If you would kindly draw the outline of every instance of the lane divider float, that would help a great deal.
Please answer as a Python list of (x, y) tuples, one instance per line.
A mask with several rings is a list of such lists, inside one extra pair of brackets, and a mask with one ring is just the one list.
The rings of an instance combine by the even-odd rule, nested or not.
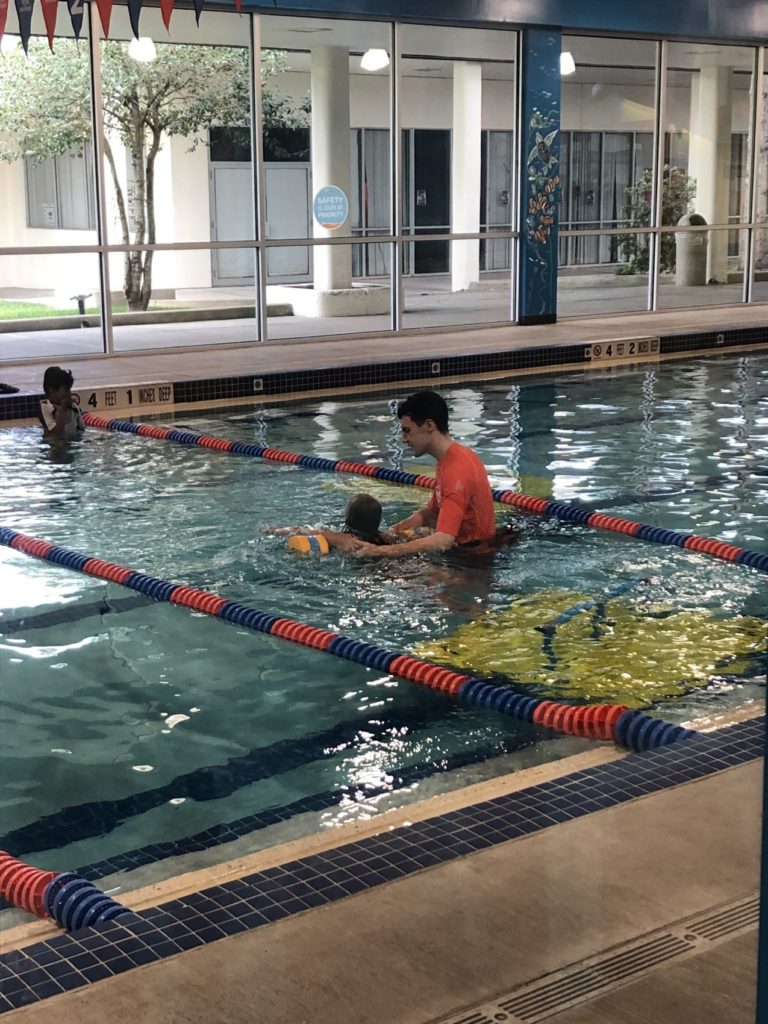
[(525, 695), (510, 688), (487, 682), (417, 658), (231, 601), (208, 591), (168, 582), (111, 562), (92, 557), (0, 526), (0, 544), (51, 563), (119, 584), (155, 599), (186, 607), (243, 627), (271, 635), (333, 655), (457, 698), (463, 703), (492, 710), (566, 734), (601, 740), (612, 740), (634, 751), (642, 751), (680, 741), (694, 735), (693, 731), (646, 715), (623, 705), (602, 704), (573, 706)]
[[(768, 572), (768, 553), (750, 550), (715, 539), (653, 526), (581, 508), (575, 505), (536, 497), (506, 490), (493, 490), (493, 497), (496, 502), (543, 516), (553, 516), (561, 520), (619, 533), (642, 540), (681, 548)], [(371, 477), (392, 483), (434, 489), (436, 478), (367, 464), (299, 454), (256, 444), (240, 442), (192, 432), (102, 417), (86, 412), (82, 418), (87, 426), (114, 432), (130, 433), (191, 446), (198, 446), (232, 454), (244, 455), (321, 471), (353, 474)]]
[(94, 883), (70, 872), (52, 872), (41, 870), (16, 859), (4, 851), (0, 851), (0, 897), (7, 902), (40, 918), (50, 917), (68, 931), (77, 931), (133, 912), (97, 888)]

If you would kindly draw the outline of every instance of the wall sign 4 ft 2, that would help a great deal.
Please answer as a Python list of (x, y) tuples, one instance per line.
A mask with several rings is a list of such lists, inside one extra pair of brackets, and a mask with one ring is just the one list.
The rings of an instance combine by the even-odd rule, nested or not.
[(659, 338), (644, 338), (619, 341), (608, 341), (585, 346), (585, 359), (592, 361), (607, 359), (659, 357), (660, 345)]

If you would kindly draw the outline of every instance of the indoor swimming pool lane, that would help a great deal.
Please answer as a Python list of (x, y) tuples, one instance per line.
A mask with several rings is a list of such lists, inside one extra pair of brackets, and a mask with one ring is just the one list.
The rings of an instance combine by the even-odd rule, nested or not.
[[(232, 847), (253, 849), (378, 814), (380, 810), (589, 748), (596, 742), (460, 703), (389, 674), (215, 619), (0, 547), (3, 579), (0, 653), (2, 657), (5, 791), (0, 847), (50, 869), (82, 869), (92, 878), (119, 874), (128, 888), (132, 869), (156, 863), (158, 876), (190, 853), (206, 864)], [(140, 437), (93, 430), (62, 454), (42, 443), (37, 429), (16, 428), (0, 432), (0, 458), (7, 484), (0, 498), (0, 525), (102, 559), (389, 651), (426, 659), (531, 697), (579, 705), (616, 704), (678, 724), (764, 696), (768, 576), (746, 565), (731, 565), (697, 553), (499, 506), (496, 521), (514, 523), (520, 539), (488, 563), (446, 558), (371, 564), (335, 555), (303, 558), (288, 550), (275, 526), (338, 526), (350, 496), (363, 490), (379, 498), (390, 524), (424, 503), (424, 491), (380, 480), (332, 474)], [(768, 552), (768, 358), (742, 357), (507, 383), (447, 387), (453, 438), (478, 450), (495, 486), (675, 531), (699, 534), (758, 552)], [(415, 461), (402, 448), (391, 395), (343, 396), (333, 400), (179, 418), (172, 427), (326, 459), (345, 459), (429, 476), (429, 460)]]

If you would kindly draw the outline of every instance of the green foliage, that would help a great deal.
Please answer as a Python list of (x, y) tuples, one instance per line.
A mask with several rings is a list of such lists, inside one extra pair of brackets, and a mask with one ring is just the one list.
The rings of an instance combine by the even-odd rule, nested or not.
[[(0, 320), (9, 320), (54, 317), (78, 315), (77, 303), (73, 302), (69, 307), (62, 308), (54, 307), (38, 303), (31, 303), (0, 300)], [(85, 309), (87, 314), (99, 314), (100, 308), (92, 306)]]
[[(101, 47), (105, 130), (116, 133), (128, 147), (135, 137), (137, 111), (142, 127), (171, 136), (188, 136), (193, 147), (199, 143), (199, 133), (214, 125), (247, 126), (250, 122), (250, 78), (248, 49), (240, 48), (159, 44), (157, 60), (144, 64), (128, 58), (126, 42), (104, 42)], [(0, 160), (11, 162), (24, 158), (38, 161), (62, 154), (80, 152), (91, 136), (89, 60), (86, 46), (69, 39), (56, 39), (54, 54), (49, 51), (46, 40), (32, 38), (27, 58), (21, 49), (0, 57)], [(278, 51), (262, 51), (263, 118), (265, 134), (271, 130), (306, 126), (306, 104), (297, 108), (289, 97), (270, 87), (269, 80), (285, 68), (284, 58)]]
[[(662, 225), (676, 225), (682, 216), (692, 211), (692, 203), (696, 193), (696, 181), (679, 167), (664, 165), (662, 180)], [(652, 170), (646, 169), (641, 178), (626, 190), (627, 201), (624, 213), (627, 228), (651, 226)], [(622, 256), (622, 266), (619, 273), (626, 274), (645, 273), (649, 268), (648, 235), (629, 234), (620, 236), (618, 240)], [(674, 272), (676, 263), (676, 250), (675, 233), (661, 234), (660, 261), (660, 272)]]
[[(101, 45), (101, 63), (105, 154), (112, 178), (123, 243), (150, 244), (155, 243), (155, 159), (164, 140), (172, 136), (188, 138), (191, 150), (200, 144), (211, 126), (245, 127), (251, 123), (249, 52), (247, 48), (158, 44), (156, 60), (144, 64), (128, 57), (128, 43), (107, 41)], [(32, 39), (28, 58), (20, 49), (0, 59), (0, 159), (9, 162), (25, 159), (38, 162), (59, 155), (81, 153), (91, 134), (89, 63), (86, 47), (73, 40), (58, 39), (51, 54), (44, 39)], [(276, 146), (283, 134), (307, 125), (306, 104), (297, 108), (290, 97), (268, 87), (268, 81), (285, 67), (281, 52), (262, 51), (262, 101), (265, 139), (275, 136)], [(147, 309), (151, 295), (153, 252), (126, 252), (124, 290), (130, 309)], [(112, 147), (117, 138), (124, 144), (130, 168), (128, 175), (119, 167)]]

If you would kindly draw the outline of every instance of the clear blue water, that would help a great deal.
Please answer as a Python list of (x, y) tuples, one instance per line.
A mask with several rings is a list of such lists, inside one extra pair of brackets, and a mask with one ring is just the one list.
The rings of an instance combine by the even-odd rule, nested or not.
[[(347, 662), (167, 605), (1, 548), (0, 663), (3, 798), (0, 845), (42, 867), (66, 870), (100, 863), (99, 874), (116, 874), (120, 865), (102, 862), (156, 843), (169, 872), (188, 838), (256, 814), (236, 850), (254, 849), (592, 746), (456, 705), (451, 700)], [(62, 459), (41, 441), (37, 428), (0, 431), (0, 524), (173, 581), (201, 587), (252, 606), (402, 651), (438, 643), (473, 621), (492, 624), (469, 641), (476, 659), (504, 650), (496, 669), (533, 692), (598, 701), (624, 698), (674, 722), (720, 711), (761, 697), (766, 659), (734, 656), (758, 629), (764, 653), (768, 577), (706, 557), (500, 509), (500, 519), (518, 521), (522, 539), (486, 566), (423, 558), (369, 563), (337, 556), (300, 559), (268, 527), (291, 524), (338, 525), (350, 494), (365, 489), (381, 497), (390, 523), (423, 502), (422, 492), (93, 430)], [(548, 493), (647, 523), (715, 536), (752, 549), (768, 550), (768, 357), (750, 356), (619, 371), (447, 388), (454, 438), (478, 449), (496, 486)], [(178, 418), (194, 430), (296, 451), (412, 468), (418, 464), (401, 447), (390, 394)], [(518, 623), (547, 622), (573, 600), (602, 597), (626, 582), (627, 588), (591, 627), (565, 635), (555, 669)], [(718, 651), (718, 668), (676, 678), (668, 650), (698, 650), (707, 634)], [(214, 859), (233, 853), (205, 834), (194, 853)], [(642, 669), (662, 685), (639, 679)]]

